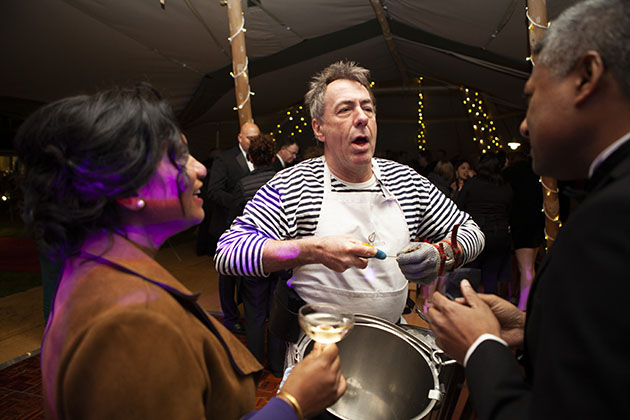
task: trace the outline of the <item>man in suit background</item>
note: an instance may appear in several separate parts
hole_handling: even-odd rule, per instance
[[[294,138],[282,138],[277,140],[277,144],[278,152],[276,153],[276,157],[273,163],[273,169],[277,172],[291,165],[295,160],[299,151],[299,147]]]
[[[630,110],[630,0],[589,0],[573,6],[556,19],[533,51],[534,68],[524,90],[530,106],[520,129],[523,135],[530,138],[534,172],[562,180],[588,178],[588,195],[563,226],[537,273],[525,313],[498,297],[476,294],[466,282],[462,282],[463,299],[454,303],[437,292],[428,314],[439,345],[464,366],[473,402],[480,419],[630,418],[628,395],[630,318],[625,300],[630,294],[628,267],[630,253]],[[509,347],[522,349],[521,367]]]
[[[247,157],[251,139],[261,134],[257,124],[249,123],[242,124],[238,137],[238,145],[219,154],[215,159],[213,163],[208,183],[208,198],[211,204],[211,215],[209,225],[209,254],[213,256],[216,249],[216,245],[221,235],[232,223],[231,210],[235,202],[238,198],[235,194],[235,187],[240,179],[254,169],[253,165]],[[219,275],[219,294],[222,310],[224,314],[224,323],[227,328],[236,333],[243,333],[244,329],[239,321],[240,315],[235,300],[235,291],[238,277]]]

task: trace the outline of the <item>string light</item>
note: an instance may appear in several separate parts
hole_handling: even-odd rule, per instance
[[[234,38],[240,34],[246,32],[244,15],[245,14],[241,13],[242,17],[242,21],[240,26],[233,35],[227,38],[231,45]],[[248,91],[244,100],[237,106],[233,108],[234,111],[238,111],[242,109],[254,94],[255,93],[250,90],[249,83],[247,83]],[[232,72],[229,73],[234,80],[240,77],[247,79],[248,63],[248,58],[247,56],[244,68],[238,73],[236,75]]]
[[[282,134],[282,129],[285,129],[285,132],[289,133],[289,137],[294,137],[299,134],[303,133],[304,129],[308,125],[306,112],[303,105],[296,105],[281,113],[283,116],[283,120],[275,125],[277,134]],[[269,134],[275,143],[274,132],[270,132]]]
[[[417,139],[418,149],[421,151],[426,150],[426,128],[424,122],[423,116],[424,100],[422,90],[422,85],[423,77],[418,77],[417,81],[419,93],[418,94],[418,130]]]
[[[482,153],[501,150],[504,146],[502,141],[496,134],[496,128],[490,114],[486,109],[486,105],[478,92],[462,86],[460,90],[463,96],[462,102],[468,112],[469,118],[472,124],[473,132],[473,142],[478,142]]]

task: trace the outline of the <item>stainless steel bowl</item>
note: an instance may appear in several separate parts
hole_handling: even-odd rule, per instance
[[[341,362],[341,371],[348,381],[347,391],[328,411],[342,420],[401,420],[420,419],[427,415],[442,396],[438,376],[440,367],[431,355],[432,349],[395,324],[373,316],[355,313],[355,327],[338,345]],[[309,337],[304,337],[298,344],[302,358],[313,347]]]

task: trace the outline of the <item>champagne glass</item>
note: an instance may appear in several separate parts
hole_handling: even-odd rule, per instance
[[[335,343],[343,339],[350,331],[354,325],[354,314],[337,305],[326,303],[311,303],[302,306],[299,311],[298,321],[303,331],[311,338],[317,342],[325,344]]]

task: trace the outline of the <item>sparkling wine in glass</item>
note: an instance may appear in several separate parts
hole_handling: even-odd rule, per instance
[[[299,323],[303,331],[311,338],[315,341],[324,344],[335,343],[343,339],[350,331],[354,324],[354,317],[352,313],[337,305],[325,303],[310,303],[301,307],[299,311]]]

